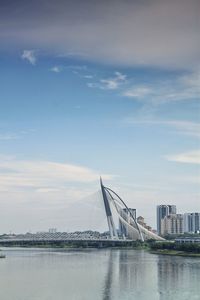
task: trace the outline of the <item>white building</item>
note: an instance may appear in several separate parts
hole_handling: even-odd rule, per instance
[[[161,234],[161,221],[164,217],[169,215],[172,214],[176,214],[176,206],[174,205],[158,205],[157,208],[157,231],[160,236]]]
[[[161,235],[164,236],[170,234],[183,234],[184,232],[184,219],[182,214],[171,214],[167,216],[166,216],[162,219],[161,220]]]

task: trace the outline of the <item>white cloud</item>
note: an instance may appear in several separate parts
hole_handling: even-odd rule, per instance
[[[95,77],[92,75],[84,75],[83,78],[88,79],[93,79]]]
[[[52,225],[62,230],[76,230],[75,227],[80,226],[85,229],[91,228],[91,217],[94,212],[95,205],[99,202],[93,195],[90,212],[88,210],[86,197],[98,189],[99,189],[99,178],[100,172],[93,170],[89,168],[72,164],[52,162],[53,161],[25,160],[19,160],[15,157],[4,155],[0,155],[0,208],[1,234],[3,231],[7,232],[13,228],[15,232],[23,232],[31,228],[35,231],[49,229]],[[106,174],[102,174],[103,179],[108,180],[112,178],[112,175]],[[82,219],[83,215],[87,221],[88,227],[85,228]],[[104,207],[101,211],[105,218]],[[74,210],[69,209],[74,204]],[[102,198],[101,201],[103,207]]]
[[[98,84],[89,82],[88,84],[87,82],[87,86],[90,88],[98,88],[100,86]]]
[[[187,135],[196,137],[200,137],[200,123],[193,122],[189,121],[182,121],[173,120],[169,121],[163,121],[164,126],[165,124],[176,128],[180,133]]]
[[[145,85],[141,83],[130,84],[130,86],[122,92],[122,96],[129,97],[127,98],[132,98],[135,100],[146,102],[150,102],[153,104],[160,104],[170,102],[184,101],[195,100],[200,101],[200,71],[196,71],[186,74],[188,75],[182,75],[175,78],[162,81],[159,79],[149,83]]]
[[[152,92],[152,90],[148,87],[143,86],[140,86],[126,90],[123,94],[123,96],[129,97],[132,98],[138,98],[138,99],[146,97],[146,96],[151,94]]]
[[[59,66],[55,66],[51,68],[50,71],[57,73],[60,73],[62,70],[63,69]]]
[[[188,121],[180,120],[164,120],[142,119],[138,120],[134,117],[129,117],[124,120],[124,123],[131,125],[139,125],[156,126],[160,126],[158,125],[164,126],[171,127],[176,129],[176,132],[186,135],[187,135],[199,138],[200,136],[200,123]]]
[[[126,82],[126,75],[121,73],[117,71],[117,72],[114,73],[115,76],[110,78],[104,78],[99,80],[99,81],[95,83],[89,82],[91,83],[87,83],[88,87],[93,88],[99,88],[105,90],[115,90],[119,88],[120,86]]]
[[[19,160],[12,158],[7,159],[6,157],[2,156],[0,159],[0,189],[6,188],[10,189],[15,188],[31,188],[36,189],[40,191],[46,191],[50,189],[62,189],[68,182],[75,183],[89,183],[98,180],[100,173],[88,168],[80,166],[70,164],[53,162],[49,161],[39,161]],[[112,176],[104,173],[103,178],[111,180]]]
[[[181,163],[200,164],[200,150],[195,150],[193,151],[171,155],[166,156],[167,160],[172,161],[178,162]]]
[[[22,59],[27,60],[30,64],[34,65],[36,64],[36,60],[35,51],[33,50],[24,50],[21,56]]]

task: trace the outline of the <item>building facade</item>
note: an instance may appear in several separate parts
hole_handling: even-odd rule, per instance
[[[200,213],[196,213],[198,212],[194,213],[185,213],[184,216],[184,232],[187,233],[199,233],[200,231]]]
[[[171,214],[176,214],[176,206],[174,205],[158,205],[157,208],[157,231],[160,236],[161,234],[161,220],[165,218],[167,216]]]
[[[142,216],[139,216],[137,219],[138,224],[139,224],[145,228],[150,231],[152,231],[152,227],[148,225],[147,224]]]
[[[161,220],[161,235],[164,236],[174,234],[183,234],[184,232],[184,218],[182,214],[171,214],[166,216],[162,219]]]

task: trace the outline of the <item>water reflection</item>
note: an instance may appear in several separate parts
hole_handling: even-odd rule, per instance
[[[158,272],[158,289],[160,297],[159,300],[178,299],[186,300],[191,299],[200,299],[200,290],[199,286],[200,274],[200,260],[193,258],[184,258],[172,256],[165,256],[159,255],[157,264]]]
[[[199,300],[200,290],[200,259],[154,255],[145,251],[127,250],[108,250],[104,249],[100,250],[79,250],[75,251],[69,250],[39,250],[34,249],[30,250],[15,250],[6,251],[6,259],[0,262],[0,299],[7,300],[19,299],[22,300],[64,300],[68,299],[77,300],[130,300],[134,299],[147,300]]]
[[[108,263],[107,272],[105,276],[105,281],[104,285],[103,290],[102,300],[111,300],[112,298],[112,291],[113,275],[113,271],[114,267],[116,267],[113,262],[113,258],[114,254],[113,251],[109,251],[108,256]]]
[[[142,251],[120,250],[111,250],[108,255],[107,268],[107,272],[104,278],[103,293],[102,300],[121,299],[130,299],[130,297],[140,297],[140,299],[151,299],[155,300],[158,299],[157,286],[157,271],[155,263],[155,258],[147,264],[147,258],[146,253]],[[148,266],[150,262],[151,267]],[[145,286],[145,289],[142,288]]]
[[[127,299],[154,300],[189,300],[199,299],[200,291],[200,287],[199,283],[200,277],[200,259],[176,257],[156,255],[152,255],[143,251],[112,250],[107,253],[107,268],[103,284],[102,300],[107,300],[118,299],[123,300]]]

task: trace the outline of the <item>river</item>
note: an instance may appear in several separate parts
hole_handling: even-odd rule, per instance
[[[77,250],[33,249],[11,248],[4,248],[3,251],[6,255],[6,259],[0,259],[0,300],[7,300],[112,300],[180,300],[200,300],[200,258],[195,258],[168,256],[151,254],[143,250],[108,249],[98,250]]]

